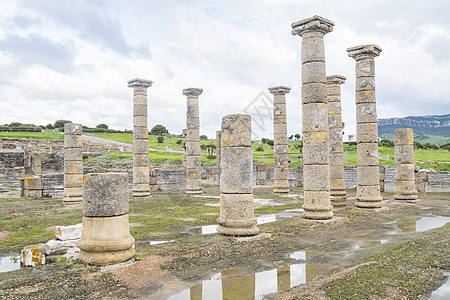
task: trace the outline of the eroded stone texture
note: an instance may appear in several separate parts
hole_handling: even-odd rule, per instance
[[[221,131],[216,131],[216,155],[217,167],[219,167],[220,168],[221,164],[221,142],[222,136]],[[220,169],[219,168],[219,170],[220,173]]]
[[[310,219],[329,219],[333,217],[332,207],[330,203],[330,181],[329,150],[327,82],[326,73],[324,43],[323,39],[325,35],[333,30],[334,23],[317,15],[292,24],[292,34],[302,36],[301,54],[302,58],[302,113],[304,164],[303,168],[304,202],[304,217]]]
[[[222,123],[222,152],[220,184],[221,191],[220,210],[220,216],[218,220],[218,232],[223,235],[244,236],[254,235],[258,233],[259,229],[256,225],[257,221],[254,215],[253,192],[253,165],[251,145],[251,120],[250,115],[238,114],[223,116]]]
[[[378,136],[376,107],[375,86],[375,68],[374,57],[378,56],[382,50],[378,45],[365,45],[348,48],[347,50],[349,57],[355,58],[356,64],[356,97],[357,113],[356,117],[357,123],[357,142],[358,148],[357,155],[358,163],[357,168],[358,178],[357,183],[356,206],[363,208],[380,208],[382,199],[380,192],[380,184],[378,162]]]
[[[183,95],[187,96],[186,128],[185,131],[185,149],[186,149],[184,157],[187,175],[187,179],[186,194],[202,194],[201,176],[202,170],[200,155],[199,111],[198,100],[198,96],[202,94],[203,90],[199,88],[188,88],[183,90]]]
[[[274,129],[274,159],[275,163],[274,168],[274,193],[289,193],[289,188],[288,167],[289,169],[288,156],[287,128],[286,103],[286,99],[285,94],[290,92],[290,88],[285,86],[277,86],[269,88],[269,92],[274,95],[273,109],[274,119],[273,125]]]
[[[328,126],[330,141],[329,140],[330,160],[330,187],[331,203],[333,207],[346,206],[346,189],[344,179],[343,150],[342,127],[342,117],[341,98],[340,85],[345,83],[347,77],[340,75],[327,76],[328,110]]]
[[[394,199],[403,200],[413,200],[417,199],[417,191],[415,187],[414,162],[413,135],[413,130],[409,128],[399,129],[395,130],[395,178]]]
[[[148,156],[149,152],[148,141],[148,116],[147,109],[148,111],[147,98],[147,88],[152,86],[153,81],[137,78],[128,81],[128,87],[133,88],[133,194],[132,192],[133,197],[143,198],[150,197],[149,174],[149,161]]]
[[[128,208],[127,177],[127,173],[98,173],[96,174],[89,174],[86,179],[85,190],[86,197],[83,201],[84,209],[84,215],[81,240],[78,245],[81,251],[79,257],[80,260],[89,264],[100,265],[113,264],[123,262],[133,258],[135,251],[133,247],[134,239],[129,232]]]
[[[66,123],[64,127],[64,186],[63,201],[67,203],[80,203],[83,199],[83,190],[82,186],[83,182],[83,173],[82,150],[83,146],[82,139],[82,124]]]

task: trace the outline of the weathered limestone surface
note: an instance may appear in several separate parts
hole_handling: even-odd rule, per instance
[[[330,154],[330,187],[331,203],[333,207],[346,206],[346,189],[344,179],[343,150],[342,127],[342,117],[341,98],[340,85],[345,83],[347,77],[340,75],[327,76],[328,108],[328,123],[330,142],[329,146]]]
[[[81,250],[79,259],[88,264],[102,265],[120,263],[133,258],[135,251],[133,247],[134,239],[129,232],[128,209],[128,193],[120,191],[127,191],[127,173],[104,173],[102,174],[94,173],[86,175],[85,198],[83,201],[84,212],[82,236],[78,246]]]
[[[199,113],[198,96],[202,94],[203,89],[197,88],[188,88],[183,90],[183,95],[187,96],[186,128],[185,131],[185,147],[186,149],[184,157],[187,177],[186,194],[201,194],[202,192],[201,178],[202,170],[200,155]]]
[[[273,121],[274,133],[274,159],[275,163],[274,176],[274,193],[289,193],[289,180],[288,167],[289,169],[288,158],[287,127],[286,104],[286,99],[285,94],[290,92],[290,88],[285,86],[277,86],[269,88],[269,92],[274,95],[273,110],[274,117]]]
[[[83,196],[83,172],[82,151],[83,145],[81,136],[82,134],[82,124],[66,123],[64,127],[64,186],[63,201],[67,203],[81,203]]]
[[[414,164],[413,134],[413,130],[409,128],[399,129],[395,130],[395,136],[394,140],[395,146],[395,178],[394,199],[403,200],[413,200],[417,199],[417,191],[415,187]]]
[[[148,124],[147,101],[147,88],[152,86],[153,81],[137,78],[128,81],[128,87],[133,88],[133,167],[133,197],[150,197],[149,174],[149,162],[148,155],[149,151],[148,142]]]
[[[254,235],[258,233],[259,229],[256,225],[257,221],[254,215],[253,192],[253,165],[251,145],[251,120],[250,115],[238,114],[223,116],[222,123],[222,147],[221,151],[222,155],[220,183],[221,192],[220,209],[220,216],[218,220],[218,232],[223,235],[244,236]]]
[[[304,217],[310,219],[329,219],[333,217],[332,207],[330,203],[330,179],[329,156],[328,112],[327,101],[327,86],[324,43],[323,39],[325,35],[333,30],[334,23],[317,15],[292,24],[292,34],[302,36],[301,58],[302,64],[302,109],[304,165],[303,169],[304,187]]]
[[[355,58],[356,64],[356,74],[357,136],[357,141],[358,149],[357,154],[358,164],[357,168],[358,178],[356,201],[356,206],[363,208],[380,208],[382,199],[380,192],[380,185],[378,165],[378,136],[376,106],[375,87],[375,68],[374,57],[378,56],[382,50],[378,45],[365,45],[348,48],[347,50],[349,57]]]
[[[40,177],[25,177],[19,179],[19,182],[21,190],[20,195],[24,197],[30,198],[35,197],[42,197],[43,195],[43,188],[42,181]]]
[[[220,168],[221,158],[221,142],[222,136],[221,131],[216,131],[216,155],[217,167]]]

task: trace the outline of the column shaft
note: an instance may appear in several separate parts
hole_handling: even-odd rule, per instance
[[[82,149],[83,145],[82,140],[82,124],[66,123],[64,127],[64,184],[63,201],[69,203],[81,203],[83,196],[83,172]]]
[[[403,200],[413,200],[417,199],[417,191],[415,187],[414,164],[413,132],[413,130],[408,128],[400,129],[395,130],[395,178],[394,199]]]

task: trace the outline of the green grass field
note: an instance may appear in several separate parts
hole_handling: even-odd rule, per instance
[[[0,132],[0,137],[18,138],[22,138],[43,139],[58,139],[63,140],[64,138],[64,134],[60,133],[46,132]]]

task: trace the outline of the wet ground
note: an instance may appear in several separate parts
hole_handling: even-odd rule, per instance
[[[444,271],[450,269],[450,251],[448,245],[450,238],[450,193],[422,194],[416,204],[392,200],[392,194],[384,194],[383,209],[365,210],[353,207],[354,191],[349,191],[348,208],[335,210],[335,216],[330,222],[313,222],[302,219],[302,199],[300,190],[293,190],[294,197],[283,198],[272,194],[269,188],[255,189],[256,202],[260,213],[257,217],[261,233],[254,237],[237,238],[221,236],[216,233],[216,225],[206,223],[217,218],[218,187],[205,188],[205,197],[182,198],[189,211],[199,210],[196,215],[181,216],[182,206],[175,217],[157,213],[156,204],[145,204],[130,202],[132,213],[130,219],[134,223],[132,231],[136,238],[136,263],[104,273],[100,268],[69,262],[54,263],[34,268],[24,268],[14,271],[8,270],[18,267],[10,257],[2,257],[0,268],[8,271],[0,274],[0,297],[15,299],[54,299],[69,298],[122,299],[126,298],[153,299],[258,299],[264,298],[291,299],[417,299],[430,296],[435,289],[432,299],[448,299],[450,287]],[[164,227],[158,232],[143,231],[149,223]],[[169,199],[167,212],[179,209]],[[153,200],[163,199],[164,193],[154,195]],[[174,194],[172,199],[179,199],[182,194]],[[189,222],[207,224],[189,226]]]

